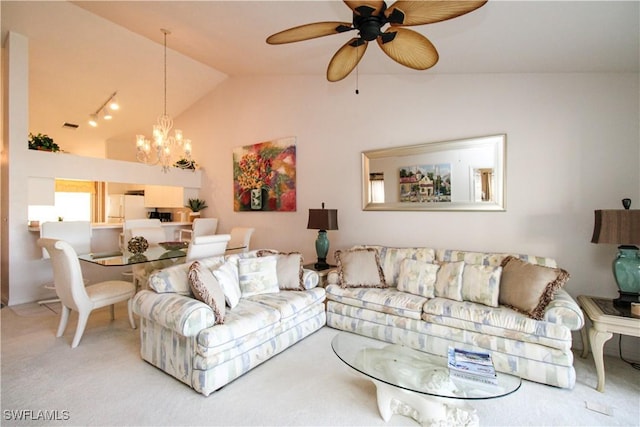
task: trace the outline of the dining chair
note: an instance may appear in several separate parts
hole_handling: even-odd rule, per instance
[[[51,258],[56,292],[62,303],[61,315],[56,337],[62,336],[66,328],[71,310],[78,312],[78,321],[71,347],[76,348],[83,335],[89,316],[93,310],[110,305],[112,321],[115,317],[114,304],[123,301],[127,301],[129,321],[132,328],[136,328],[132,308],[132,300],[135,293],[135,286],[130,282],[115,280],[111,280],[98,283],[85,287],[79,260],[77,254],[71,245],[63,240],[48,238],[39,238],[38,245],[48,252]]]
[[[228,248],[240,248],[238,249],[230,249],[226,251],[226,254],[249,252],[250,242],[251,238],[256,228],[238,227],[233,227],[230,232],[231,239],[227,245]]]
[[[187,262],[215,256],[224,255],[228,243],[231,237],[231,234],[219,234],[215,235],[197,236],[190,242],[187,250],[186,261]]]
[[[126,250],[128,241],[133,237],[132,233],[132,229],[144,229],[151,228],[163,230],[162,224],[160,220],[156,218],[152,219],[141,219],[125,220],[123,224],[123,228],[122,239],[120,243],[122,250]],[[168,240],[163,237],[162,241]]]
[[[216,234],[218,223],[218,218],[197,218],[193,221],[191,229],[179,229],[179,241],[191,241],[195,237],[199,236],[212,235]]]
[[[50,238],[63,240],[70,244],[78,254],[85,254],[91,252],[91,242],[92,230],[90,221],[52,221],[42,223],[40,229],[40,237],[45,238]],[[50,299],[38,301],[39,304],[46,304],[60,302],[59,297]],[[55,289],[54,283],[44,284],[44,289],[53,290]],[[49,254],[43,247],[41,256],[45,259],[49,259]]]

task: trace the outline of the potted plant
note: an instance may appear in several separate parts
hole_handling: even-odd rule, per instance
[[[29,133],[28,148],[34,150],[57,152],[60,150],[59,146],[54,142],[52,138],[45,134],[38,133],[36,136],[31,133]]]
[[[200,216],[200,211],[208,207],[205,200],[196,198],[190,198],[186,206],[193,211],[189,214],[190,218],[191,223],[195,218]]]

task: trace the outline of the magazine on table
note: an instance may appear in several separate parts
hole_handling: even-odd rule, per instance
[[[497,376],[490,353],[465,350],[449,347],[448,352],[448,364],[450,375],[455,377],[483,382],[490,384],[497,384]]]

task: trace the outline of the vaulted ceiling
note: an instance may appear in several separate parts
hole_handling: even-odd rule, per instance
[[[3,42],[8,30],[20,33],[30,40],[30,130],[90,142],[109,139],[131,140],[137,132],[147,133],[163,107],[163,27],[171,31],[167,39],[169,50],[167,61],[167,112],[175,117],[228,77],[263,75],[316,75],[319,84],[345,85],[345,90],[352,90],[351,75],[344,82],[328,83],[325,78],[326,66],[336,50],[352,37],[354,33],[339,34],[292,44],[272,46],[265,43],[266,36],[290,27],[316,21],[351,21],[351,12],[342,1],[78,1],[16,2],[2,0],[1,5]],[[452,20],[412,28],[429,38],[438,50],[440,59],[436,66],[426,71],[411,70],[391,61],[375,44],[370,46],[358,69],[358,74],[424,75],[442,73],[521,73],[640,72],[640,3],[636,1],[519,1],[490,0],[486,5],[471,13]],[[109,125],[94,129],[86,127],[86,119],[116,89],[124,109]],[[81,126],[74,131],[61,130],[62,122],[75,122]]]

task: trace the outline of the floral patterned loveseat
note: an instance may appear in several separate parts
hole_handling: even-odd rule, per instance
[[[204,259],[159,270],[151,274],[148,281],[149,289],[138,292],[134,298],[134,311],[140,318],[141,355],[144,360],[183,382],[206,396],[326,325],[326,316],[324,308],[325,289],[317,286],[320,279],[315,271],[303,270],[300,254],[280,254],[270,249]],[[211,281],[216,282],[201,293],[201,284],[211,285]],[[194,298],[194,292],[199,294],[200,300]]]
[[[564,388],[573,388],[575,381],[572,347],[572,332],[582,328],[585,319],[578,305],[562,287],[570,275],[558,267],[553,259],[543,257],[424,248],[395,248],[383,246],[358,246],[344,251],[336,251],[337,269],[330,272],[327,278],[327,326],[394,343],[399,343],[433,354],[445,356],[449,346],[491,353],[497,370],[537,382]]]

